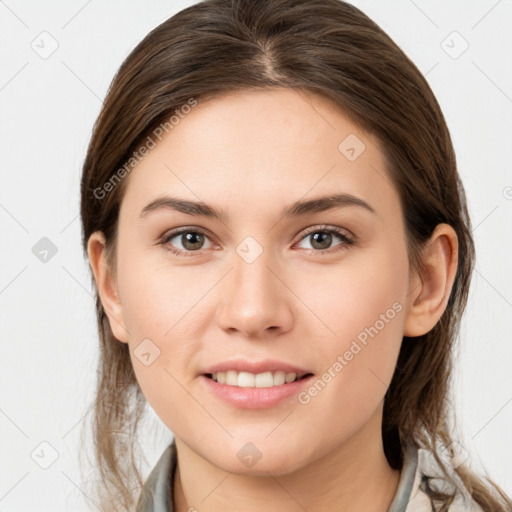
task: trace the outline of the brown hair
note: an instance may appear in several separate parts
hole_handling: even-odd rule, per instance
[[[388,172],[401,198],[411,267],[422,271],[419,255],[438,223],[449,223],[458,234],[459,252],[457,273],[446,310],[434,328],[424,336],[403,339],[396,369],[385,399],[382,433],[386,457],[393,468],[401,468],[405,443],[412,441],[431,451],[444,471],[438,448],[449,446],[453,439],[449,425],[452,413],[449,406],[450,380],[455,341],[466,304],[474,261],[474,248],[464,191],[457,172],[455,155],[445,119],[429,85],[415,65],[377,24],[355,7],[339,0],[206,0],[183,10],[152,30],[126,58],[114,78],[93,131],[83,167],[81,186],[81,215],[84,253],[90,235],[98,229],[105,234],[109,265],[115,271],[115,250],[118,214],[129,176],[120,172],[114,186],[112,179],[161,123],[165,123],[184,104],[252,88],[284,87],[306,90],[333,100],[357,125],[376,136],[387,162]],[[100,355],[93,424],[95,454],[100,481],[97,491],[103,511],[133,509],[143,483],[136,463],[137,426],[144,412],[145,400],[134,374],[127,345],[115,340],[96,289],[96,308],[100,341]],[[487,512],[502,510],[512,503],[495,483],[484,481],[463,464],[454,469],[475,501]],[[440,510],[447,510],[452,498],[439,492],[433,497]]]

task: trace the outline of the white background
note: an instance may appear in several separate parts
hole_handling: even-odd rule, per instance
[[[90,276],[80,245],[79,196],[80,169],[95,120],[114,73],[131,50],[150,30],[192,2],[175,1],[28,1],[0,0],[0,100],[1,106],[0,143],[1,166],[0,203],[1,254],[0,277],[1,346],[0,365],[0,511],[74,511],[97,510],[83,491],[78,459],[80,432],[94,388],[98,342]],[[477,265],[467,312],[463,325],[460,359],[456,367],[455,389],[458,417],[464,436],[460,441],[471,454],[475,469],[485,471],[512,495],[512,339],[509,328],[512,315],[512,245],[511,240],[512,198],[511,146],[512,142],[512,4],[511,0],[451,1],[353,1],[396,41],[424,73],[440,103],[452,134],[460,171],[466,189],[477,248]],[[144,445],[147,456],[144,469],[146,475],[173,436],[152,411],[145,426]],[[58,49],[45,60],[31,48],[46,30],[58,43]],[[50,238],[58,252],[44,264],[32,253],[32,248],[42,237]],[[50,443],[60,456],[48,469],[43,469],[30,457],[33,450],[49,458],[52,451],[43,441]],[[451,58],[463,48],[463,38],[470,46],[457,58]]]

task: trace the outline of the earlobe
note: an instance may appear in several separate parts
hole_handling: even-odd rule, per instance
[[[428,243],[422,251],[422,259],[425,269],[421,274],[415,273],[410,282],[408,307],[404,330],[404,335],[410,337],[420,336],[430,331],[440,319],[446,308],[452,289],[456,274],[458,262],[458,240],[454,229],[449,225],[444,223],[437,225]]]
[[[121,303],[118,295],[116,282],[112,271],[108,267],[105,251],[105,239],[102,231],[96,231],[90,235],[87,247],[89,260],[100,298],[104,309],[109,321],[111,329],[116,339],[124,343],[128,343],[128,333],[125,327]]]

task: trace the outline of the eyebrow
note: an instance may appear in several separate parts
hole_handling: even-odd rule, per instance
[[[281,213],[281,217],[296,217],[330,210],[342,207],[353,206],[360,207],[376,215],[376,210],[362,199],[352,195],[343,193],[319,197],[309,200],[295,202],[283,209]],[[220,209],[202,202],[197,202],[169,196],[161,196],[152,201],[143,208],[140,214],[141,219],[150,213],[160,210],[168,210],[175,211],[194,216],[202,216],[226,222],[228,217],[226,210]]]

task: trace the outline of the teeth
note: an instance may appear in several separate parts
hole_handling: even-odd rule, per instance
[[[288,383],[293,382],[296,378],[296,374],[294,373],[289,373],[291,374],[286,374],[285,381]]]
[[[220,383],[240,387],[255,387],[260,388],[276,386],[294,382],[297,378],[297,373],[286,373],[283,371],[278,371],[274,372],[268,371],[257,374],[243,371],[239,372],[232,370],[225,372],[212,373],[212,379]]]
[[[226,374],[226,384],[229,385],[238,385],[238,373],[234,371],[227,371]]]

